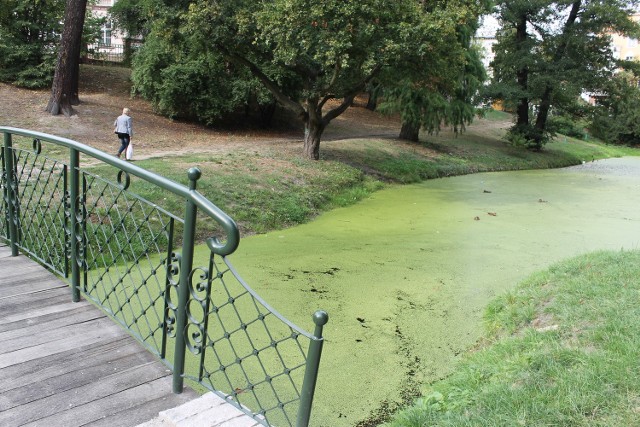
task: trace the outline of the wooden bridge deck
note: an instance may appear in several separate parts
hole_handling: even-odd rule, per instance
[[[24,256],[12,257],[8,247],[0,242],[0,426],[44,426],[48,427],[103,426],[134,426],[156,417],[160,411],[175,407],[196,397],[196,393],[188,388],[182,395],[171,394],[171,374],[166,367],[98,309],[86,301],[72,303],[69,287],[46,269]]]

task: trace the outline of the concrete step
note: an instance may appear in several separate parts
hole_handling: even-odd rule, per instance
[[[195,399],[175,408],[163,411],[157,417],[135,427],[259,427],[261,424],[237,408],[213,393],[210,392]]]

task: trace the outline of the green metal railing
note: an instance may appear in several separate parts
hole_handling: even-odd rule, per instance
[[[173,392],[181,393],[185,377],[218,394],[265,426],[308,426],[323,342],[322,330],[328,319],[324,311],[314,313],[315,330],[313,334],[303,331],[279,314],[245,283],[227,258],[239,245],[239,232],[234,221],[196,190],[200,171],[194,167],[188,171],[189,186],[184,186],[73,140],[22,129],[0,126],[4,143],[0,156],[1,177],[0,238],[10,244],[14,257],[20,250],[69,280],[73,301],[79,301],[81,295],[98,305],[173,371]],[[184,212],[178,214],[139,197],[135,191],[137,185],[151,185],[179,196],[184,201]],[[196,246],[197,227],[208,218],[213,219],[222,238],[209,237],[202,246]]]

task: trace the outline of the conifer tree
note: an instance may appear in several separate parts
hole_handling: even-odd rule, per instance
[[[553,134],[548,125],[552,107],[561,110],[576,102],[582,92],[601,92],[606,90],[606,83],[621,64],[615,61],[612,51],[610,35],[615,32],[636,38],[640,36],[639,26],[630,18],[639,1],[615,0],[567,0],[561,1],[539,0],[503,0],[498,5],[501,27],[498,33],[498,42],[494,48],[496,55],[492,66],[494,76],[488,92],[492,98],[503,101],[505,106],[516,112],[516,122],[510,131],[509,137],[512,142],[539,151]]]

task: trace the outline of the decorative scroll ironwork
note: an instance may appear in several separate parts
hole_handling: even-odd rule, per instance
[[[202,385],[251,415],[263,425],[294,426],[299,409],[307,360],[307,350],[311,341],[316,338],[287,321],[258,296],[241,278],[227,259],[211,254],[208,268],[193,269],[189,286],[191,298],[188,308],[188,323],[185,329],[191,354],[187,360],[186,376]]]
[[[4,146],[0,153],[1,176],[0,237],[21,250],[64,277],[70,277],[74,301],[82,294],[99,306],[174,371],[174,391],[181,392],[183,378],[188,378],[217,393],[264,425],[306,427],[308,423],[322,345],[322,327],[327,321],[326,313],[315,314],[315,334],[306,333],[285,319],[265,302],[241,279],[226,257],[238,247],[239,235],[235,222],[195,190],[200,171],[194,168],[188,171],[189,187],[185,187],[74,141],[26,130],[0,127],[4,135]],[[178,216],[138,196],[132,191],[138,178],[182,197],[186,204],[184,216]],[[209,253],[209,266],[193,268],[193,261],[197,212],[214,219],[224,231],[226,239],[208,238],[199,250]],[[111,167],[111,180],[99,175],[89,167],[80,167],[81,152]],[[43,142],[69,149],[69,163],[56,157],[57,152],[44,154]]]

